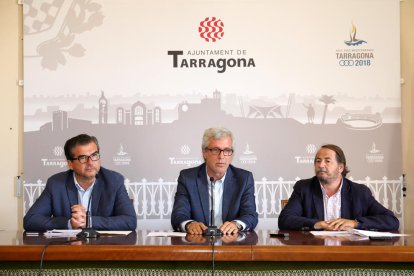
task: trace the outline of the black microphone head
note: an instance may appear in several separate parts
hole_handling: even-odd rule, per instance
[[[214,177],[210,177],[210,181],[213,182],[214,182]]]
[[[91,219],[90,212],[88,209],[86,212],[86,228],[90,228],[91,224]]]

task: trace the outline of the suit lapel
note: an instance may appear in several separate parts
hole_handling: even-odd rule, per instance
[[[317,178],[314,178],[312,182],[312,193],[317,219],[322,220],[324,220],[324,207],[322,195],[322,191],[320,185],[320,184]]]
[[[78,191],[75,185],[73,171],[69,170],[71,171],[68,171],[68,174],[66,182],[66,188],[68,196],[70,206],[76,205],[79,204]],[[69,210],[70,212],[70,207]]]
[[[210,200],[207,178],[206,169],[205,165],[200,168],[196,182],[197,190],[198,188],[199,197],[201,202],[202,210],[204,218],[204,222],[207,225],[211,224],[210,223],[210,214],[209,216],[210,210],[210,203],[209,198]]]
[[[232,202],[233,196],[235,193],[236,186],[235,179],[233,176],[232,169],[231,171],[230,166],[227,170],[224,183],[223,182],[224,188],[223,186],[222,211],[222,221],[225,222],[227,217],[231,202]]]
[[[344,178],[343,180],[341,192],[341,217],[343,218],[347,218],[347,219],[351,218],[352,200],[352,196],[350,196],[350,186],[346,179]]]
[[[102,190],[104,185],[104,179],[101,175],[101,169],[100,172],[96,175],[96,179],[95,183],[93,187],[92,194],[92,198],[91,215],[98,215],[99,206],[99,202],[101,197]]]

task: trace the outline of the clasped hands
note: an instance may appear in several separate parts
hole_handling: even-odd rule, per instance
[[[71,225],[73,229],[82,228],[86,228],[86,209],[83,205],[77,204],[79,205],[75,205],[71,206],[71,211],[72,213],[70,221]]]
[[[314,228],[317,230],[338,231],[348,230],[350,229],[357,228],[358,224],[355,220],[346,219],[342,218],[338,218],[333,220],[327,221],[320,221],[316,223],[315,222]]]
[[[200,222],[196,222],[194,221],[187,225],[186,230],[188,234],[195,235],[200,235],[204,233],[208,228],[204,223]],[[226,220],[219,228],[219,229],[223,235],[228,235],[237,234],[238,232],[239,231],[235,222],[227,221]]]

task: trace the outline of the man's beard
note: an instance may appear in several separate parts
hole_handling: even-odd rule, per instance
[[[322,169],[321,169],[316,172],[316,175],[319,181],[322,185],[326,185],[330,183],[334,180],[337,179],[337,175],[332,177],[329,176],[326,170]],[[325,176],[318,174],[322,172],[325,173]]]
[[[317,174],[317,177],[319,181],[322,185],[329,184],[329,177],[319,176]]]

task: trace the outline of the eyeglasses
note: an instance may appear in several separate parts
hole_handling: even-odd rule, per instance
[[[100,153],[96,151],[97,152],[95,152],[88,156],[86,155],[81,155],[75,158],[70,159],[73,160],[71,161],[77,160],[81,163],[87,163],[89,159],[93,161],[96,161],[100,159]]]
[[[216,148],[204,148],[209,151],[210,151],[211,154],[216,155],[220,155],[223,151],[223,155],[226,156],[231,156],[233,154],[234,150],[232,149],[227,149],[229,148],[224,149]]]

